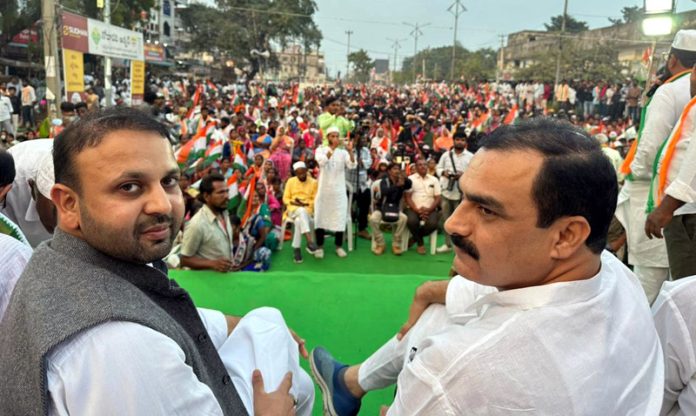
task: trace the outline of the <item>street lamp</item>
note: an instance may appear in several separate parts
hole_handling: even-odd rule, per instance
[[[672,13],[674,10],[674,0],[644,0],[644,9],[646,17],[643,20],[642,25],[643,33],[647,36],[662,36],[671,34],[673,22],[672,19]]]
[[[672,14],[674,10],[674,4],[675,0],[644,0],[644,9],[645,17],[642,23],[642,29],[645,36],[649,36],[653,38],[651,49],[651,55],[646,80],[645,90],[647,91],[650,85],[650,79],[653,67],[656,45],[656,37],[661,36],[665,36],[671,34],[673,25]]]

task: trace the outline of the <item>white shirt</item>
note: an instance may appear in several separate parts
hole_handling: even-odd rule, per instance
[[[453,190],[448,190],[449,179],[444,176],[443,172],[448,171],[453,174],[456,169],[456,173],[461,173],[466,170],[474,154],[466,150],[459,154],[453,149],[451,151],[443,153],[440,158],[436,168],[436,172],[440,179],[441,188],[443,197],[452,200],[458,200],[462,197],[458,186],[454,186]],[[454,168],[452,165],[450,154],[453,156],[454,162]]]
[[[644,127],[642,131],[631,168],[633,179],[649,181],[651,177],[653,164],[660,146],[669,136],[672,129],[675,125],[685,106],[690,101],[690,78],[688,74],[674,81],[659,87],[653,96],[647,108]]]
[[[692,214],[696,213],[696,140],[691,140],[696,134],[696,106],[694,106],[685,119],[681,139],[677,142],[668,173],[666,183],[665,194],[685,203],[687,203],[674,212],[674,215]],[[659,159],[658,172],[661,167],[668,144],[664,147]],[[655,183],[654,186],[657,187],[659,178],[654,178]]]
[[[12,292],[17,282],[32,254],[32,248],[16,239],[5,234],[0,234],[0,321],[2,320],[5,311],[9,303]]]
[[[5,95],[0,93],[0,121],[10,120],[13,112],[13,109],[11,101],[9,97]]]
[[[652,307],[656,328],[664,349],[665,377],[664,396],[661,415],[696,415],[696,358],[695,354],[696,338],[696,276],[673,281],[666,281]]]
[[[213,393],[207,385],[199,381],[193,370],[185,361],[185,355],[177,343],[165,335],[145,326],[130,322],[114,321],[102,324],[82,332],[71,340],[58,345],[48,357],[47,381],[50,398],[49,415],[114,415],[119,414],[142,415],[222,415],[222,411]],[[218,350],[227,339],[227,324],[223,313],[199,308],[199,313],[211,340]]]
[[[662,352],[645,296],[635,275],[613,256],[604,251],[600,272],[591,279],[538,286],[500,292],[459,277],[452,278],[447,289],[446,307],[451,324],[421,342],[399,375],[396,399],[389,410],[389,415],[509,415],[518,414],[551,415],[656,415],[661,405],[664,373]]]
[[[12,188],[6,197],[7,205],[2,211],[10,220],[17,224],[27,238],[32,247],[36,247],[43,241],[51,238],[51,234],[46,230],[41,222],[36,209],[36,204],[31,195],[31,189],[28,184],[28,180],[37,178],[38,162],[48,153],[52,151],[53,139],[37,139],[19,143],[7,150],[14,158],[16,173]]]
[[[441,195],[441,187],[438,179],[431,175],[426,174],[423,178],[419,173],[408,176],[412,183],[411,189],[404,191],[410,193],[414,205],[419,208],[429,208],[433,203],[436,197]]]

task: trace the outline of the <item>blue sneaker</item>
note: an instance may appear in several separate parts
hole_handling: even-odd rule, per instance
[[[322,392],[324,415],[335,416],[353,416],[357,415],[361,405],[361,400],[353,396],[347,388],[343,379],[343,375],[348,366],[335,360],[328,351],[321,347],[317,347],[311,352],[309,361],[312,373]]]

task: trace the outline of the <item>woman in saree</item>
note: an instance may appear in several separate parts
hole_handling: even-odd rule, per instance
[[[270,160],[273,161],[276,168],[282,181],[286,181],[290,174],[290,168],[292,157],[292,151],[294,140],[286,134],[286,128],[281,126],[277,130],[277,134],[270,148],[271,153]]]

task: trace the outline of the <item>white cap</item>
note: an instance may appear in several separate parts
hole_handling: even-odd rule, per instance
[[[337,127],[333,126],[331,127],[329,127],[326,132],[326,136],[330,135],[328,134],[336,133],[340,135],[340,131]]]
[[[54,173],[53,157],[51,152],[47,152],[39,162],[35,180],[38,191],[45,197],[49,199],[51,198],[50,193],[53,186],[55,184]]]
[[[601,144],[606,144],[608,141],[608,136],[602,133],[600,133],[595,135],[595,139]]]
[[[671,46],[672,48],[685,51],[696,52],[696,30],[679,30],[676,34],[674,38],[673,42]]]
[[[306,169],[306,164],[300,160],[292,165],[294,171],[298,170],[299,169]]]

